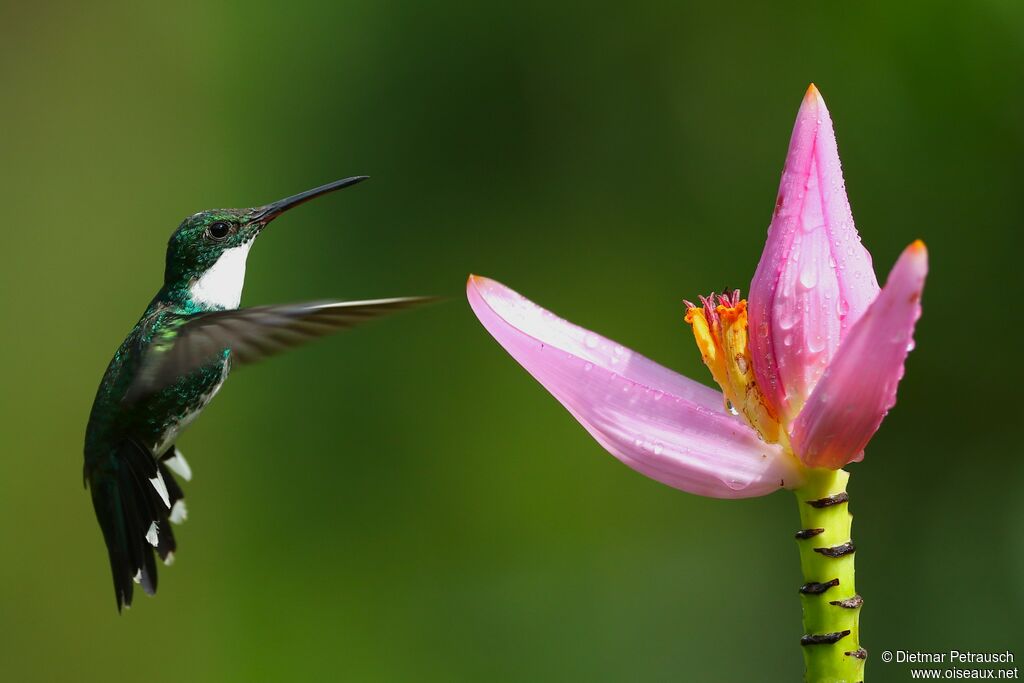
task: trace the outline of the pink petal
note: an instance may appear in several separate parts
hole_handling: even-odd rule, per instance
[[[599,443],[628,466],[660,482],[699,495],[726,498],[752,497],[799,484],[798,463],[777,445],[763,443],[744,422],[724,410],[722,394],[671,371],[618,344],[561,319],[493,280],[472,275],[466,287],[469,303],[484,326],[517,361],[558,399]]]
[[[763,254],[751,284],[749,296],[750,342],[754,374],[763,393],[785,425],[798,413],[845,336],[878,294],[878,286],[868,251],[861,244],[848,203],[831,118],[819,91],[811,84],[798,113]]]
[[[918,240],[906,248],[894,267],[884,288],[866,312],[852,328],[793,425],[792,440],[794,451],[808,466],[838,469],[858,457],[895,401],[898,382],[903,376],[905,359],[913,345],[912,333],[921,312],[920,299],[928,267],[926,247]]]

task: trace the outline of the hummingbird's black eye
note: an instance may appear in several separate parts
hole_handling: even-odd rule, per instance
[[[230,231],[230,226],[227,222],[217,221],[208,226],[207,233],[212,239],[218,240],[222,240],[227,237]]]

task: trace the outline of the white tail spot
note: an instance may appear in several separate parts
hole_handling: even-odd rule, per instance
[[[152,522],[146,535],[146,539],[152,546],[156,547],[159,541],[158,530],[158,526],[156,521]]]
[[[164,464],[174,472],[180,476],[186,481],[190,481],[192,477],[192,472],[190,466],[179,450],[175,448],[174,456],[164,461]]]
[[[160,497],[166,507],[170,508],[169,494],[165,483],[160,472],[158,470],[156,477],[149,480]]]
[[[187,520],[187,509],[183,499],[179,499],[174,503],[169,516],[170,521],[175,524],[179,524]]]

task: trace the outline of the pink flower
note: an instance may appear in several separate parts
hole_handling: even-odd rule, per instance
[[[493,280],[471,275],[467,285],[468,301],[483,325],[522,366],[549,390],[601,445],[627,465],[656,480],[698,495],[733,498],[763,495],[781,487],[798,488],[808,467],[840,468],[858,458],[893,404],[917,318],[927,267],[926,247],[918,240],[903,250],[882,290],[852,220],[830,117],[818,90],[812,85],[805,96],[795,125],[765,248],[751,284],[749,305],[737,291],[701,298],[702,306],[688,305],[687,318],[704,361],[722,390],[721,394],[596,334],[561,319]]]

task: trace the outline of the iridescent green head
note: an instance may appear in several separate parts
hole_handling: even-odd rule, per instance
[[[177,290],[188,290],[197,302],[220,308],[237,308],[244,279],[245,261],[253,242],[267,224],[286,211],[314,198],[356,184],[368,176],[357,176],[337,181],[263,206],[243,209],[218,209],[203,211],[186,218],[170,238],[166,255],[165,288]]]

